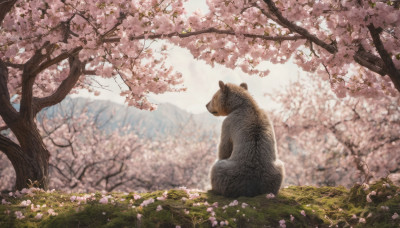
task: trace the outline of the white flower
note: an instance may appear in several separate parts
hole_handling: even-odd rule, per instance
[[[26,200],[25,202],[25,200],[21,202],[20,205],[21,206],[26,207],[30,205],[31,203],[31,201],[30,200]]]
[[[40,205],[36,205],[36,208],[34,204],[31,204],[31,210],[34,212],[40,210]]]
[[[275,195],[272,193],[270,193],[266,195],[266,198],[269,199],[275,198]]]
[[[100,199],[99,202],[99,203],[103,204],[107,204],[108,202],[108,198],[106,197],[104,197]]]
[[[362,186],[364,191],[368,190],[369,189],[369,185],[365,183],[363,183]]]
[[[232,207],[233,206],[239,205],[238,204],[238,202],[239,201],[235,200],[233,201],[228,205]]]
[[[49,215],[54,216],[58,215],[58,213],[56,213],[53,209],[49,209],[48,211]]]
[[[245,208],[249,205],[248,204],[243,202],[241,206],[243,207],[241,208]]]
[[[154,199],[152,198],[145,200],[139,205],[143,207],[144,207],[154,202]]]
[[[285,228],[286,228],[285,220],[283,219],[279,221],[280,227]]]
[[[359,223],[366,223],[366,222],[365,218],[360,218],[359,221]]]
[[[367,202],[371,203],[372,201],[373,200],[369,197],[372,195],[376,195],[376,192],[375,191],[371,191],[366,197]]]
[[[2,199],[2,203],[3,205],[7,205],[12,204],[4,199]]]
[[[306,214],[304,210],[302,210],[301,213],[303,216],[306,216]]]
[[[42,218],[43,214],[42,213],[38,213],[35,217],[35,219],[40,220]]]
[[[399,216],[397,213],[394,213],[392,217],[393,220],[397,219]]]
[[[156,209],[156,211],[161,211],[163,209],[161,205],[158,205]]]
[[[163,201],[167,199],[167,191],[164,191],[161,197],[157,197],[157,200]]]
[[[143,215],[141,214],[137,214],[137,219],[140,220],[141,219]]]
[[[16,210],[15,215],[17,218],[18,219],[22,219],[26,217],[22,214],[22,212],[21,211],[17,211]]]
[[[199,193],[195,192],[197,193],[195,193],[191,194],[193,193],[188,193],[189,197],[189,199],[195,199],[199,197],[200,197]]]

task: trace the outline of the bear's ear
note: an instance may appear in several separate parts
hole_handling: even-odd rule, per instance
[[[241,87],[245,89],[246,90],[248,90],[248,87],[246,83],[241,83],[240,86]]]
[[[225,84],[221,81],[219,81],[219,86],[222,92],[226,92],[226,88],[227,89]]]

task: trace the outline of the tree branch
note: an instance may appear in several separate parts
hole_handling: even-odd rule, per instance
[[[47,107],[54,105],[61,102],[68,94],[76,84],[81,74],[82,70],[82,63],[79,59],[77,55],[75,56],[71,56],[69,57],[70,69],[68,77],[64,80],[62,82],[53,94],[49,96],[41,98],[37,98],[35,97],[33,101],[34,111],[35,115],[37,113],[44,108]]]
[[[387,72],[384,64],[381,58],[378,57],[364,50],[360,47],[353,57],[353,58],[356,62],[362,66],[363,66],[374,72],[375,72],[383,76],[387,74]]]
[[[367,27],[370,31],[375,46],[381,58],[378,57],[366,51],[361,47],[359,49],[355,54],[353,58],[357,63],[369,69],[370,70],[383,76],[388,74],[395,86],[398,91],[400,91],[400,72],[395,66],[389,54],[385,49],[379,36],[380,31],[378,31],[372,24]],[[291,22],[284,17],[283,16],[272,0],[263,0],[267,5],[269,10],[277,19],[279,24],[284,27],[296,32],[302,36],[307,39],[328,51],[329,53],[334,54],[337,52],[337,47],[333,44],[328,44],[319,39],[315,36],[311,34],[305,29]]]
[[[0,0],[0,27],[7,13],[9,12],[16,2],[16,0]]]
[[[285,18],[281,13],[272,0],[264,0],[268,7],[270,12],[277,17],[278,20],[287,28],[298,33],[299,34],[303,37],[308,39],[326,50],[332,54],[336,52],[337,52],[337,48],[333,45],[332,44],[328,44],[319,39],[315,36],[311,34],[305,29],[301,27],[296,25]]]
[[[6,66],[14,68],[21,70],[25,69],[24,68],[24,64],[17,64],[9,62],[4,62]]]
[[[34,55],[25,63],[22,75],[22,89],[20,107],[20,115],[22,118],[30,123],[32,123],[34,119],[34,115],[32,106],[33,92],[33,85],[35,81],[37,74],[35,71],[36,68],[47,56],[42,54],[42,50],[47,48],[51,48],[52,44],[48,41],[43,44],[42,47],[35,51]]]
[[[380,38],[380,35],[381,29],[377,28],[375,28],[373,24],[371,24],[367,26],[370,32],[375,47],[381,58],[382,59],[388,74],[392,81],[393,81],[394,85],[399,92],[400,90],[400,70],[397,69],[394,64],[390,55],[386,50]]]
[[[12,163],[16,161],[24,158],[24,156],[23,154],[20,146],[11,140],[4,136],[0,134],[0,151],[2,151]]]
[[[37,74],[46,69],[54,64],[58,63],[68,58],[72,55],[74,55],[83,49],[81,46],[79,46],[70,51],[61,53],[61,54],[56,57],[45,62],[41,64],[34,70],[33,74]]]
[[[8,71],[7,67],[1,59],[0,60],[0,110],[0,114],[7,125],[9,127],[15,123],[19,117],[18,113],[12,105],[10,101],[10,95],[7,87],[8,79]]]
[[[216,33],[214,34],[233,35],[243,35],[244,37],[251,38],[259,38],[265,40],[275,41],[294,40],[304,39],[306,38],[301,35],[283,36],[271,36],[252,34],[239,34],[234,31],[230,30],[221,30],[214,28],[210,28],[206,29],[192,32],[181,33],[175,32],[164,34],[151,34],[147,35],[143,34],[144,35],[134,36],[130,37],[130,40],[150,39],[167,38],[168,38],[176,36],[181,38],[185,38],[198,35],[205,34]],[[114,38],[107,38],[103,39],[103,42],[112,43],[121,41],[120,40],[119,36]]]
[[[63,176],[64,178],[68,180],[68,182],[71,182],[71,178],[67,177],[63,172],[64,171],[60,169],[57,165],[52,165],[54,164],[49,163],[49,167],[51,167],[57,170],[57,172]]]

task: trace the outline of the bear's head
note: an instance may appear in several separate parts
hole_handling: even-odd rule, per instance
[[[240,86],[228,83],[229,84],[225,84],[221,81],[219,81],[219,85],[220,89],[214,94],[210,102],[206,106],[207,110],[212,114],[216,116],[227,116],[234,108],[242,103],[241,99],[249,96],[247,92],[247,83],[241,83]]]

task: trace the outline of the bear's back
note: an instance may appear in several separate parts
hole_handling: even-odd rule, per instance
[[[276,158],[276,149],[274,131],[271,123],[266,113],[262,110],[257,108],[242,110],[237,110],[233,112],[225,119],[224,123],[229,131],[233,145],[233,151],[230,159],[249,163],[248,166],[259,166],[255,164],[266,165],[263,163],[273,162]]]

